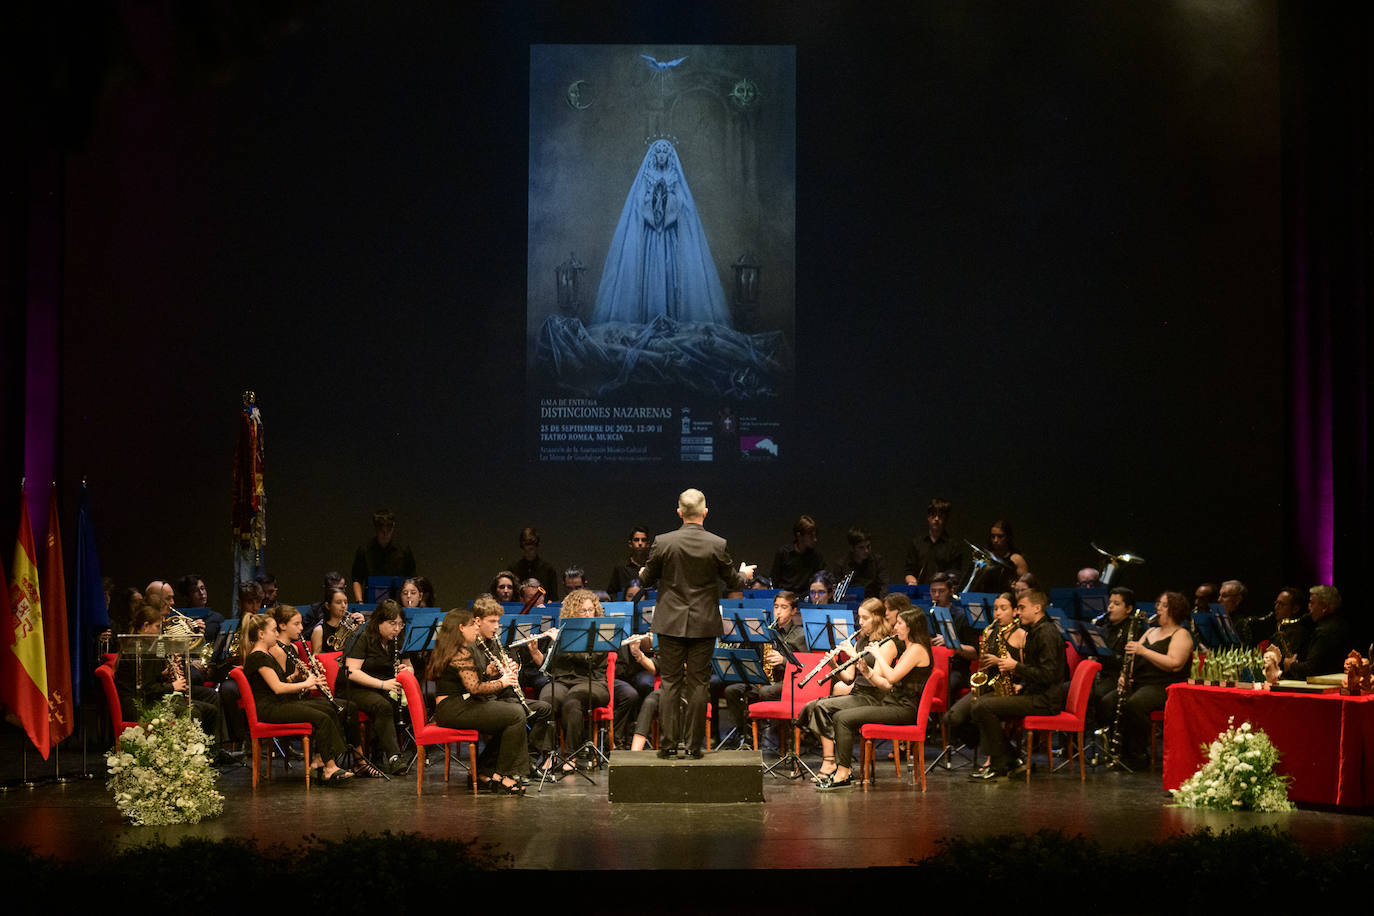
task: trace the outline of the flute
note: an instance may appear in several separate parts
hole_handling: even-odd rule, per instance
[[[556,638],[557,631],[556,627],[551,629],[516,640],[510,643],[508,648],[515,648],[537,641],[546,637]]]
[[[831,650],[823,657],[813,669],[806,674],[798,684],[798,686],[804,686],[842,651],[853,651],[853,645],[847,640]]]
[[[855,665],[867,654],[895,639],[895,636],[889,635],[874,643],[866,644],[865,649],[839,665],[833,670],[822,676],[822,682],[836,677],[842,672]]]

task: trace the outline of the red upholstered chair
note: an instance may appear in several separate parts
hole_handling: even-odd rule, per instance
[[[475,796],[477,792],[477,744],[480,734],[474,730],[449,728],[426,722],[426,708],[424,694],[412,671],[403,669],[396,677],[405,692],[412,729],[417,750],[417,796],[422,794],[423,777],[427,745],[442,745],[444,749],[444,781],[448,782],[450,774],[450,744],[468,742],[470,778]]]
[[[919,779],[922,792],[926,791],[925,744],[927,723],[935,697],[945,695],[947,687],[948,671],[947,659],[945,667],[935,664],[924,686],[915,717],[914,724],[897,726],[880,724],[868,724],[861,727],[860,733],[863,740],[861,771],[861,780],[866,790],[875,765],[874,754],[874,741],[886,739],[893,742],[895,751],[900,741],[908,741],[914,744],[917,758],[913,761],[913,779]],[[893,752],[897,778],[901,777],[901,753]]]
[[[783,695],[777,700],[766,700],[753,703],[747,708],[751,724],[755,749],[759,747],[758,720],[763,719],[782,719],[790,721],[793,715],[799,714],[806,703],[829,695],[829,682],[822,683],[819,673],[803,687],[795,687],[798,680],[818,664],[826,653],[822,652],[797,653],[797,658],[803,664],[798,677],[794,679],[792,666],[788,665],[783,676]],[[801,729],[794,727],[794,751],[800,756]],[[792,699],[795,688],[795,707]]]
[[[122,706],[114,680],[114,674],[113,663],[103,663],[95,668],[95,675],[100,682],[106,699],[116,742],[125,729],[135,726],[137,722],[124,720]]]
[[[338,682],[341,652],[326,652],[315,656],[321,663],[324,669],[331,688],[337,691],[335,686]],[[357,717],[360,724],[359,743],[366,750],[368,743],[368,726],[371,721],[370,716],[358,709]]]
[[[260,776],[261,739],[302,736],[307,790],[310,784],[310,739],[313,729],[309,722],[285,723],[264,723],[259,721],[255,698],[241,666],[235,666],[229,673],[239,688],[240,696],[239,703],[244,711],[248,722],[252,756],[252,786],[256,788]],[[271,744],[267,746],[268,758],[266,777],[270,782],[271,770]]]
[[[1069,674],[1071,679],[1083,658],[1076,650],[1071,643],[1066,642],[1065,646],[1066,650],[1066,660]]]
[[[610,651],[607,655],[607,682],[609,701],[607,705],[593,708],[591,712],[591,721],[596,743],[600,745],[604,731],[609,743],[614,717],[615,693],[614,675],[618,658],[618,653]],[[594,756],[593,765],[597,764],[597,760]]]
[[[1163,726],[1165,715],[1165,710],[1153,710],[1149,715],[1150,727],[1150,771],[1153,772],[1157,752],[1162,753],[1163,733]],[[1158,746],[1156,742],[1156,723],[1161,726],[1158,735]]]
[[[1046,743],[1047,757],[1052,763],[1052,736],[1055,731],[1068,732],[1072,749],[1075,734],[1077,738],[1077,755],[1080,766],[1080,779],[1085,780],[1084,735],[1087,705],[1090,700],[1092,684],[1102,665],[1094,660],[1084,659],[1079,665],[1072,678],[1064,712],[1045,716],[1025,716],[1022,723],[1027,740],[1026,767],[1026,778],[1029,783],[1031,764],[1034,748],[1034,730],[1046,731]]]

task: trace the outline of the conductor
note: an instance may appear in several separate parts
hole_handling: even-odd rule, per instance
[[[704,738],[710,664],[716,638],[723,633],[719,586],[722,581],[731,589],[741,589],[755,566],[734,566],[725,539],[705,531],[703,524],[708,511],[703,493],[695,488],[680,493],[677,512],[684,524],[677,530],[656,536],[648,560],[640,572],[640,582],[646,589],[660,583],[652,628],[659,639],[658,669],[662,688],[660,711],[662,736],[658,757],[676,757],[679,741],[685,742],[687,755],[700,760]],[[684,728],[682,701],[686,701]]]

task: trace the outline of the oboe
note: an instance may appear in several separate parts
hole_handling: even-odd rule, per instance
[[[518,671],[518,665],[508,654],[498,639],[483,639],[484,644],[490,653],[495,656],[498,666],[507,671]],[[513,690],[524,710],[527,717],[533,714],[533,710],[529,705],[521,689],[517,686]]]

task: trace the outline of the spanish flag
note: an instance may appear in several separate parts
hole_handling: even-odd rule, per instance
[[[30,739],[46,760],[50,751],[48,693],[38,567],[25,495],[21,497],[21,517],[8,595],[8,613],[3,616],[8,622],[0,649],[0,698],[19,719]]]

